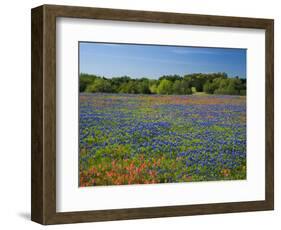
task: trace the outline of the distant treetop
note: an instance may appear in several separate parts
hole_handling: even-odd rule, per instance
[[[85,73],[81,73],[79,79],[79,92],[85,92],[96,93],[100,92],[109,93],[119,93],[142,94],[159,94],[168,95],[172,94],[179,95],[187,95],[196,92],[204,92],[208,94],[244,95],[246,95],[246,79],[240,78],[237,76],[233,78],[228,77],[226,73],[222,72],[216,73],[199,73],[187,74],[183,76],[177,75],[163,75],[158,80],[145,78],[145,77],[136,79],[126,76],[110,78]]]

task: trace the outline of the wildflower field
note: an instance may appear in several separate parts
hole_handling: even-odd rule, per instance
[[[185,96],[167,95],[114,94],[99,93],[80,93],[79,150],[79,186],[85,186],[160,183],[246,179],[246,96],[209,95],[189,95]]]

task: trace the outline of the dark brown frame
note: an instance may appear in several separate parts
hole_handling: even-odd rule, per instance
[[[274,21],[270,19],[264,19],[233,17],[156,12],[136,11],[96,8],[49,5],[45,5],[32,9],[32,122],[32,155],[31,160],[32,166],[31,171],[32,175],[31,198],[31,220],[43,224],[53,224],[132,219],[178,216],[253,211],[274,210],[274,72]],[[165,23],[195,25],[265,29],[266,33],[266,52],[265,59],[266,69],[265,73],[266,79],[266,149],[265,153],[266,157],[265,165],[266,169],[265,201],[256,201],[225,203],[190,205],[138,208],[112,210],[92,211],[66,212],[60,213],[56,212],[56,21],[56,17],[65,17],[95,19],[114,20],[155,23]]]

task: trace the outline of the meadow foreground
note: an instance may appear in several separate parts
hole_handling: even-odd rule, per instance
[[[165,95],[108,94],[96,93],[89,94],[81,93],[80,98],[79,147],[80,151],[79,156],[80,186],[114,185],[128,184],[163,183],[201,181],[228,180],[246,179],[246,98],[242,96],[235,96],[193,95],[187,96]]]

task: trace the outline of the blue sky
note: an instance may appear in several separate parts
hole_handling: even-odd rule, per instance
[[[99,75],[111,78],[126,75],[135,78],[148,77],[146,78],[156,79],[163,75],[174,74],[182,75],[192,73],[202,73],[225,72],[231,77],[238,76],[242,78],[246,78],[246,49],[212,48],[177,46],[141,45],[120,44],[106,43],[80,42],[80,72]]]

